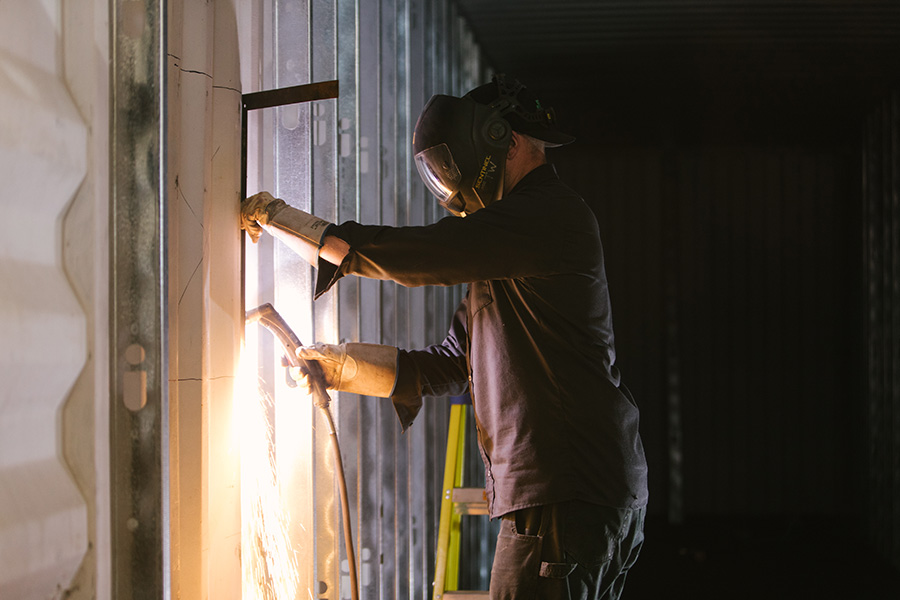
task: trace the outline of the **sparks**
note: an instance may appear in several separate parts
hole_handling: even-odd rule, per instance
[[[269,417],[272,406],[271,398],[257,386],[254,361],[246,359],[248,352],[242,352],[236,397],[240,416],[238,423],[241,448],[242,596],[245,600],[294,600],[299,587],[299,575],[296,556],[288,531],[289,517],[284,510],[278,483],[271,423]]]

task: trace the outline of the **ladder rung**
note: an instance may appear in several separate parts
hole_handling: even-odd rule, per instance
[[[444,591],[444,598],[450,597],[456,600],[480,600],[485,598],[489,598],[489,591]]]
[[[481,488],[453,488],[452,500],[456,514],[473,515],[484,515],[488,514],[488,505],[485,490]]]

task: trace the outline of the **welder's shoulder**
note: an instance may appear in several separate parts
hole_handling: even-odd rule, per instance
[[[578,193],[560,180],[555,179],[548,181],[529,190],[534,201],[546,212],[552,212],[557,218],[575,223],[579,223],[588,228],[596,227],[596,220],[593,213],[588,205]]]

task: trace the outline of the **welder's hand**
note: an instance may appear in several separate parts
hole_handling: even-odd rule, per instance
[[[312,389],[309,377],[309,373],[306,367],[301,365],[300,367],[289,367],[288,372],[290,376],[298,386],[304,390],[308,394],[312,394]]]
[[[246,230],[254,243],[258,242],[262,232],[262,225],[268,224],[271,218],[284,207],[287,206],[283,200],[274,198],[269,192],[261,192],[243,200],[241,207],[241,229]]]
[[[306,260],[311,266],[318,267],[319,253],[323,246],[326,232],[332,223],[289,205],[281,199],[277,199],[267,192],[262,192],[243,200],[241,210],[242,228],[247,230],[254,242],[258,240],[262,229],[280,240]],[[333,259],[334,252],[330,247],[324,256],[325,260]],[[347,253],[346,249],[340,259]],[[336,240],[346,244],[341,240],[334,238]]]
[[[340,381],[346,359],[346,352],[345,345],[335,345],[319,343],[309,346],[299,347],[296,352],[299,359],[310,361],[317,361],[321,367],[325,380],[327,389],[337,389],[337,385]],[[305,377],[308,381],[308,374],[304,367],[290,369],[292,377],[302,385]],[[299,377],[294,376],[296,372]]]
[[[317,343],[312,346],[304,346],[297,349],[297,355],[300,359],[309,361],[314,360],[318,362],[325,376],[326,386],[330,389],[380,397],[390,397],[396,377],[398,349],[392,346],[358,343],[346,343],[338,345]],[[300,385],[309,388],[308,382],[300,369],[292,369],[291,374]]]

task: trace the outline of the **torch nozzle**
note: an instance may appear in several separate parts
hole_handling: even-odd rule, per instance
[[[271,331],[284,347],[290,366],[297,367],[301,364],[296,352],[302,344],[285,320],[269,302],[246,312],[245,324],[259,323]]]
[[[314,360],[310,361],[302,360],[297,356],[297,349],[303,345],[284,319],[270,303],[266,303],[255,309],[248,311],[245,316],[245,324],[258,323],[273,333],[283,346],[289,366],[301,368],[308,375],[314,402],[318,406],[323,406],[327,407],[330,402],[324,373],[320,364]]]

